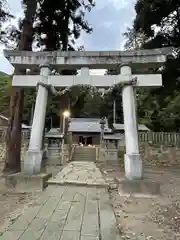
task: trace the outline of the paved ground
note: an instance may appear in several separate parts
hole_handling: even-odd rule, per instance
[[[48,181],[49,184],[55,184],[64,185],[68,184],[92,186],[102,186],[100,187],[107,186],[107,185],[99,169],[94,162],[81,162],[83,161],[77,162],[79,161],[75,162],[75,161],[70,163],[65,167],[64,167],[62,171]]]
[[[112,207],[110,203],[109,196],[106,188],[74,186],[67,186],[51,185],[42,193],[41,197],[37,200],[16,219],[12,223],[6,230],[1,232],[0,240],[11,240],[9,239],[18,240],[42,240],[46,239],[57,240],[108,240],[112,239],[116,240],[120,239],[115,217]],[[80,163],[84,165],[84,171],[88,171],[86,167],[91,165],[94,169],[94,173],[98,173],[98,181],[103,179],[101,174],[96,168],[94,164]],[[82,176],[83,169],[81,165],[81,172],[78,173]],[[91,174],[92,179],[96,179],[97,175],[92,176]],[[0,231],[5,228],[1,225]],[[64,171],[65,172],[68,176],[69,171]],[[87,180],[86,175],[83,179]],[[82,177],[80,181],[83,181]]]

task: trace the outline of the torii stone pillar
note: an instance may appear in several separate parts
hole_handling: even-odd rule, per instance
[[[134,88],[132,85],[127,85],[123,87],[122,92],[123,112],[124,118],[124,122],[125,140],[126,152],[124,156],[125,170],[125,176],[129,179],[131,180],[142,179],[143,175],[142,161],[141,158],[139,151],[138,131],[137,127],[136,104],[136,98]],[[121,68],[120,72],[120,76],[125,76],[129,78],[129,80],[132,80],[132,76],[131,67],[127,65],[122,65]]]
[[[44,149],[42,149],[42,144],[43,136],[45,121],[46,110],[48,97],[48,90],[44,87],[40,85],[39,84],[36,99],[35,109],[34,114],[32,127],[30,139],[29,148],[26,154],[24,161],[24,173],[30,175],[40,173],[43,155],[44,155]],[[43,83],[48,84],[48,77],[50,74],[50,68],[48,64],[44,64],[40,66],[40,81]]]

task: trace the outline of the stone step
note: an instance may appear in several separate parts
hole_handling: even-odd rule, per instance
[[[88,158],[95,157],[95,155],[83,155],[85,156],[81,155],[75,155],[77,154],[73,155],[74,156],[75,156],[83,158]]]
[[[81,153],[94,153],[96,151],[76,151],[74,152]]]
[[[91,161],[91,162],[96,158],[88,158],[90,159],[84,158],[72,158],[72,161],[87,161],[87,162]]]
[[[96,157],[83,157],[73,156],[73,158],[82,159],[91,159]]]
[[[95,151],[76,151],[76,150],[73,152],[77,153],[81,153],[84,154],[82,153],[86,154],[90,153],[91,154],[95,153]]]
[[[96,150],[95,148],[81,147],[77,147],[76,149],[75,147],[74,153],[72,159],[72,161],[82,161],[80,162],[84,161],[82,162],[88,161],[86,162],[91,162],[91,161],[96,159]]]
[[[74,154],[81,155],[95,155],[94,151],[93,153],[89,152],[86,153],[86,152],[81,153],[83,152],[74,152]]]
[[[85,159],[91,159],[93,157],[83,157],[73,156],[74,158]]]
[[[72,158],[73,161],[85,161],[89,162],[90,161],[94,161],[92,160],[96,158]]]
[[[74,153],[75,157],[76,156],[88,157],[91,156],[97,156],[94,154],[78,154]]]
[[[91,157],[95,157],[97,155],[83,155],[79,154],[78,156],[78,154],[74,154],[74,156],[81,157],[86,157],[84,158],[88,157],[87,158]]]

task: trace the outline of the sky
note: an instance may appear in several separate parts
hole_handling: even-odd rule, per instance
[[[124,43],[124,39],[122,35],[126,30],[128,26],[131,27],[134,16],[134,6],[135,0],[96,0],[96,5],[91,12],[86,15],[86,17],[89,23],[93,28],[92,34],[86,34],[82,33],[81,37],[76,44],[83,45],[86,50],[98,51],[105,50],[111,51],[112,50],[122,50]],[[22,15],[21,0],[7,0],[9,9],[11,13],[18,18]],[[12,73],[13,69],[9,62],[4,58],[3,53],[3,45],[0,48],[0,70],[10,74]]]

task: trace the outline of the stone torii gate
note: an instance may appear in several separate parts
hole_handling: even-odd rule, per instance
[[[38,85],[34,115],[31,134],[29,147],[24,160],[24,173],[30,175],[36,174],[40,172],[43,155],[42,142],[44,126],[45,122],[46,108],[48,96],[48,90],[46,86],[51,86],[61,88],[65,88],[74,85],[83,84],[96,86],[98,88],[109,88],[116,84],[122,83],[122,97],[124,117],[125,138],[126,152],[124,156],[125,168],[125,174],[127,178],[131,180],[136,179],[142,179],[143,175],[142,161],[139,151],[138,132],[137,128],[136,109],[136,100],[134,88],[137,87],[158,87],[162,86],[162,76],[159,74],[148,74],[132,75],[132,70],[133,72],[155,67],[160,67],[166,62],[167,56],[172,50],[168,48],[163,49],[145,50],[122,51],[78,52],[63,52],[59,51],[49,52],[44,52],[12,51],[5,50],[4,55],[19,72],[28,69],[39,72],[41,75],[28,75],[24,76],[18,75],[13,77],[12,85],[20,87],[35,87]],[[81,70],[81,76],[64,76],[50,75],[51,73],[50,68],[57,69],[74,69]],[[93,76],[89,74],[89,69],[103,69],[116,68],[119,67],[119,75]]]

